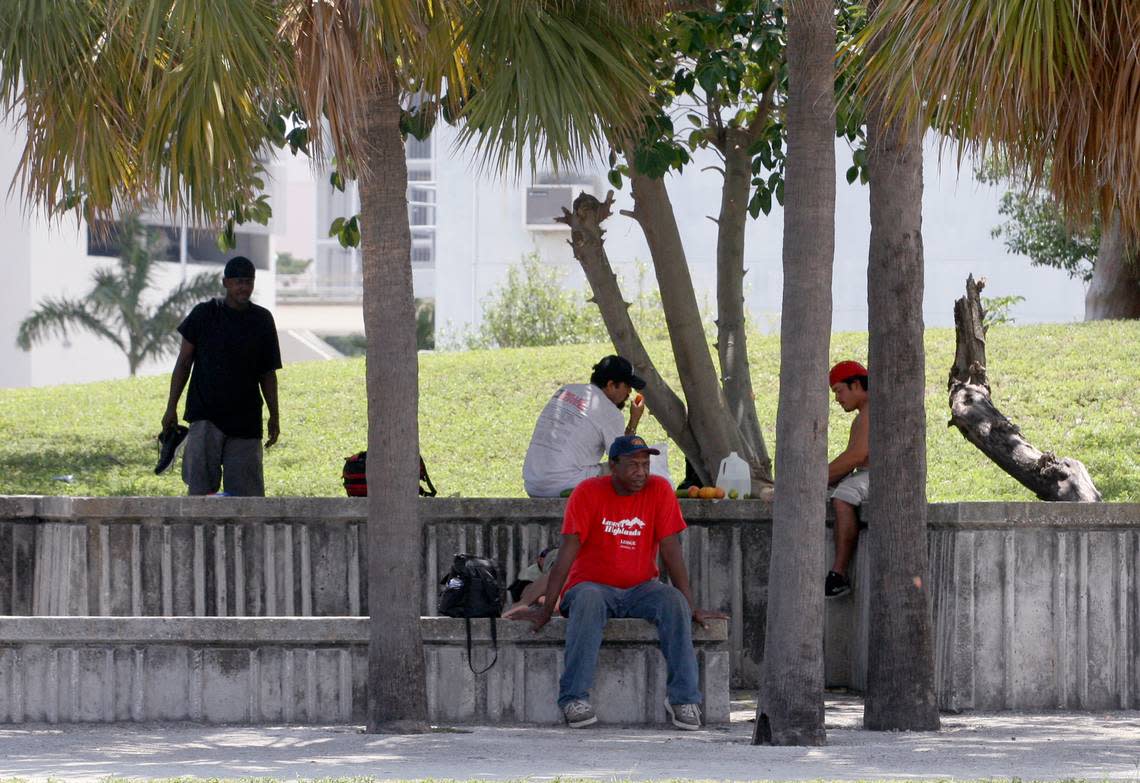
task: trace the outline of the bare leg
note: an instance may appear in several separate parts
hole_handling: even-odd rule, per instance
[[[835,514],[834,536],[835,540],[835,559],[831,570],[846,577],[848,567],[855,550],[859,533],[858,523],[854,506],[844,501],[837,499],[833,499]]]

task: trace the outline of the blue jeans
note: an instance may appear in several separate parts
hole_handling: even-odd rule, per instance
[[[698,683],[698,666],[692,642],[691,608],[679,590],[656,580],[651,580],[627,589],[623,589],[586,581],[575,585],[563,595],[560,612],[568,617],[565,645],[564,670],[560,680],[559,707],[575,700],[587,700],[592,684],[605,624],[609,618],[635,618],[647,620],[657,626],[660,648],[667,665],[666,695],[671,704],[698,704],[702,701]]]

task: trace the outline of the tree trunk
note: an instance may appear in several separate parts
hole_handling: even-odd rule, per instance
[[[1058,459],[1053,453],[1043,453],[1025,440],[1018,427],[997,410],[992,401],[986,374],[985,331],[982,325],[983,312],[980,299],[985,279],[975,282],[971,274],[966,283],[966,296],[955,301],[956,353],[948,384],[951,413],[950,425],[958,428],[965,438],[976,446],[1002,469],[1034,493],[1040,500],[1100,502],[1101,496],[1084,465],[1080,461],[1069,458]]]
[[[868,118],[870,225],[868,279],[870,388],[869,392],[871,483],[873,517],[868,668],[864,726],[873,730],[937,730],[940,726],[934,679],[934,651],[927,551],[924,322],[922,312],[924,265],[922,233],[922,129],[885,125],[884,110],[875,107]]]
[[[363,304],[367,346],[368,449],[367,478],[372,491],[368,498],[368,603],[370,622],[367,731],[371,732],[416,732],[428,730],[425,666],[419,620],[419,597],[423,594],[421,564],[422,531],[417,509],[418,481],[418,373],[410,250],[411,245],[406,196],[407,174],[404,145],[399,129],[400,105],[396,86],[383,80],[366,99],[364,158],[360,163],[359,186],[362,218]]]
[[[717,347],[721,370],[721,380],[726,404],[739,430],[746,452],[743,456],[753,468],[754,480],[771,481],[771,463],[756,411],[747,350],[744,298],[744,247],[752,173],[752,156],[748,149],[755,135],[750,128],[730,128],[725,131],[721,151],[724,157],[725,169],[717,236],[717,284],[718,330]]]
[[[789,92],[787,104],[788,145],[786,163],[783,260],[784,280],[781,328],[781,377],[776,438],[780,451],[773,509],[772,574],[780,576],[769,583],[766,643],[753,744],[816,745],[824,743],[822,628],[824,595],[822,574],[827,475],[828,355],[831,326],[831,285],[834,250],[835,164],[834,141],[834,61],[835,43],[834,4],[828,0],[794,0],[787,4]]]
[[[648,177],[634,170],[632,164],[630,176],[635,207],[629,215],[639,223],[649,246],[660,291],[672,348],[688,408],[689,424],[700,446],[700,462],[693,465],[706,483],[716,476],[720,461],[732,451],[745,452],[743,440],[724,403],[717,373],[709,352],[683,247],[673,211],[663,180]]]
[[[1092,277],[1085,299],[1085,321],[1140,318],[1140,254],[1134,249],[1135,245],[1123,235],[1119,211],[1114,211],[1104,228]]]
[[[581,265],[593,293],[593,300],[598,307],[615,348],[619,354],[630,360],[638,374],[646,380],[645,395],[649,409],[662,425],[669,437],[678,445],[693,464],[702,464],[700,446],[689,425],[684,403],[658,373],[629,316],[629,304],[625,301],[605,251],[601,223],[611,215],[613,195],[611,190],[604,203],[584,192],[574,200],[573,211],[556,220],[571,227],[570,244],[575,257]]]

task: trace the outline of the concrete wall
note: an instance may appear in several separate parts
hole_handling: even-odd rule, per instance
[[[328,617],[359,614],[367,604],[365,501],[356,499],[148,498],[0,498],[0,614],[254,616],[281,615]],[[929,517],[930,577],[940,704],[946,709],[1008,709],[1050,707],[1085,709],[1140,708],[1140,605],[1136,596],[1140,559],[1140,504],[981,503],[931,505]],[[684,502],[682,507],[690,526],[682,540],[698,603],[730,613],[729,650],[733,686],[754,687],[764,644],[770,541],[770,508],[760,501]],[[510,580],[556,535],[565,500],[435,499],[420,501],[425,527],[421,613],[434,614],[437,583],[456,551],[480,552],[502,560]],[[866,681],[873,522],[857,553],[854,593],[826,603],[825,654],[828,683],[862,689]]]
[[[368,620],[364,618],[154,618],[0,617],[0,723],[46,722],[50,723],[190,720],[211,723],[360,723],[366,721]],[[499,620],[498,660],[487,673],[476,676],[467,665],[465,623],[449,618],[424,618],[422,624],[428,687],[429,715],[433,722],[555,724],[563,720],[555,702],[566,623],[559,617],[536,635],[521,625]],[[665,669],[652,627],[638,620],[615,620],[606,629],[593,701],[602,723],[639,724],[664,722]],[[730,718],[725,624],[721,620],[695,636],[707,724],[727,723]],[[474,658],[479,669],[492,659],[488,620],[473,623]]]
[[[360,616],[367,605],[365,500],[348,498],[66,498],[0,497],[0,563],[12,563],[0,571],[0,615],[197,616]],[[685,513],[691,527],[682,540],[695,596],[702,605],[731,613],[729,650],[736,685],[754,683],[763,643],[769,545],[768,506],[758,500],[721,503],[685,501]],[[480,552],[504,562],[508,583],[549,544],[557,540],[565,500],[421,499],[426,526],[421,614],[435,614],[440,581],[456,552]]]
[[[1018,503],[932,504],[928,518],[931,598],[935,630],[935,665],[940,707],[947,710],[1044,709],[1140,709],[1140,504]],[[872,525],[861,537],[853,593],[827,604],[828,670],[830,683],[864,690],[870,649],[866,640],[871,622]]]
[[[236,617],[278,615],[362,615],[368,606],[366,500],[354,498],[70,498],[0,497],[0,563],[11,563],[11,568],[0,569],[0,614],[187,615],[194,617]],[[755,683],[764,639],[768,560],[768,505],[755,499],[722,504],[685,500],[685,516],[691,527],[682,540],[695,596],[704,606],[732,614],[729,648],[735,684]],[[421,499],[425,525],[421,613],[434,614],[440,581],[456,552],[480,552],[504,562],[508,582],[537,557],[539,550],[557,539],[565,500]]]

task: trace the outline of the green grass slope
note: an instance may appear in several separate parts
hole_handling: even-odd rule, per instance
[[[1038,326],[1004,326],[991,329],[988,342],[989,375],[996,404],[1036,447],[1084,461],[1106,500],[1140,502],[1140,370],[1137,366],[1140,321]],[[155,437],[165,402],[168,377],[138,379],[37,389],[0,390],[0,494],[177,495],[185,492],[177,472],[154,477]],[[561,383],[587,381],[591,365],[610,349],[605,344],[546,348],[423,354],[420,363],[420,436],[424,458],[441,495],[522,497],[521,465],[535,418],[548,397]],[[359,359],[291,365],[280,373],[282,438],[266,455],[267,492],[271,495],[340,496],[343,458],[366,446],[364,364]],[[926,381],[929,500],[1029,500],[1033,497],[948,426],[946,379],[954,348],[953,330],[932,328],[926,334]],[[770,449],[773,445],[778,387],[778,337],[752,337],[750,351],[758,411]],[[866,333],[834,334],[831,359],[866,358]],[[828,454],[835,455],[845,444],[850,417],[832,404]],[[667,344],[648,346],[665,377],[677,383]],[[665,440],[659,423],[647,415],[640,430],[649,441]],[[683,472],[683,458],[675,447],[669,455],[675,477]]]

